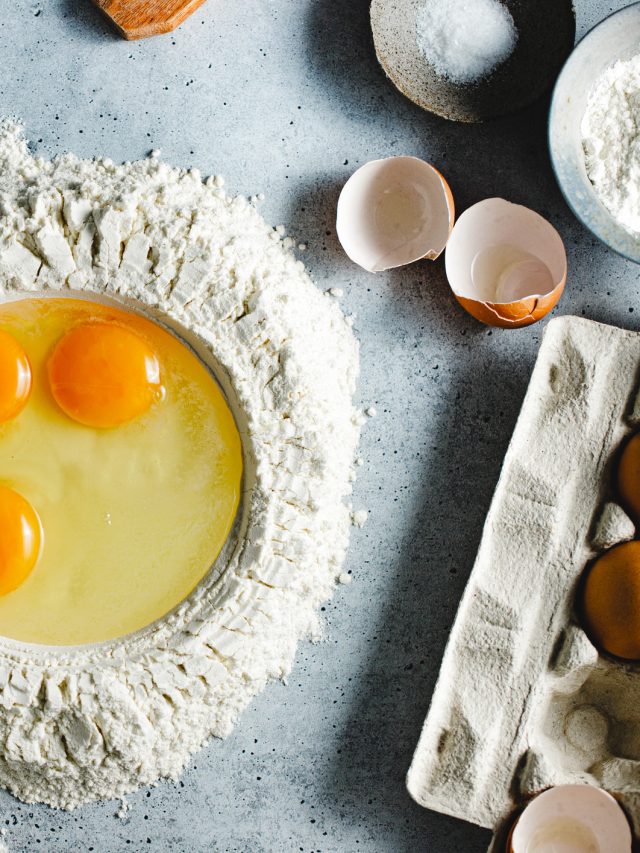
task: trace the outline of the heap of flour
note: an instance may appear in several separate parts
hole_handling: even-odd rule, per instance
[[[128,299],[173,318],[207,347],[234,409],[243,440],[246,466],[245,488],[236,539],[223,553],[224,563],[174,613],[142,632],[98,647],[25,647],[0,637],[0,783],[22,799],[69,809],[91,799],[116,797],[163,776],[176,777],[193,751],[212,735],[228,735],[239,713],[266,683],[289,673],[299,639],[319,635],[318,606],[330,596],[343,565],[352,517],[348,500],[354,475],[353,463],[363,414],[351,404],[358,370],[358,349],[350,327],[334,300],[314,287],[286,238],[266,224],[251,202],[224,194],[221,180],[169,167],[155,158],[120,166],[108,160],[85,161],[68,154],[49,161],[31,156],[15,123],[0,123],[0,293],[77,290]]]
[[[618,222],[633,233],[640,233],[640,53],[629,60],[617,62],[600,76],[590,94],[581,126],[582,139],[587,173],[599,198]]]

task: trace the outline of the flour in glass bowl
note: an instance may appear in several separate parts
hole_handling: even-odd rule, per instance
[[[31,156],[15,122],[0,122],[0,299],[20,294],[77,292],[124,299],[178,322],[219,367],[218,376],[234,410],[243,441],[246,479],[237,535],[223,551],[224,560],[173,613],[144,630],[104,645],[74,647],[23,646],[0,637],[0,784],[21,799],[68,809],[98,798],[115,798],[162,777],[177,777],[192,753],[212,735],[227,736],[241,711],[269,681],[288,675],[299,639],[320,635],[319,609],[340,579],[352,521],[351,494],[356,446],[364,416],[352,403],[359,363],[357,343],[335,300],[315,287],[291,251],[293,242],[266,224],[251,202],[224,194],[221,180],[168,166],[155,157],[118,166],[108,159],[89,161],[67,154],[51,161]]]
[[[600,200],[618,222],[632,233],[640,234],[640,53],[631,59],[618,61],[601,75],[590,94],[581,126],[581,132],[587,173]]]

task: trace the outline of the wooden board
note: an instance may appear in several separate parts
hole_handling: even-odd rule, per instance
[[[155,35],[169,32],[177,27],[202,4],[205,0],[92,0],[110,19],[124,38],[131,40],[146,38]]]

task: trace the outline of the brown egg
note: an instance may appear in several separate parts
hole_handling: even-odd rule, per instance
[[[622,502],[636,524],[640,524],[640,433],[636,433],[627,443],[620,458],[617,475],[618,490]]]
[[[629,660],[640,660],[640,541],[631,541],[619,545],[604,553],[592,566],[588,572],[582,592],[582,612],[585,629],[595,644],[604,651],[614,656]]]

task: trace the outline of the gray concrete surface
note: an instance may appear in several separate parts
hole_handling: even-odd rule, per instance
[[[356,488],[355,504],[371,509],[370,524],[354,533],[348,566],[355,580],[327,606],[327,643],[302,647],[288,686],[274,685],[258,698],[227,742],[214,742],[196,756],[178,785],[164,783],[130,796],[131,810],[123,821],[114,816],[119,804],[102,803],[68,814],[22,804],[0,792],[0,821],[11,853],[22,851],[244,851],[480,853],[488,848],[489,832],[418,808],[405,793],[404,779],[436,679],[444,647],[479,541],[482,525],[538,347],[543,324],[517,332],[490,331],[464,314],[451,298],[440,261],[374,277],[355,268],[341,252],[333,230],[337,191],[350,173],[367,159],[397,153],[416,154],[436,164],[450,181],[459,209],[492,194],[533,206],[557,226],[567,243],[570,269],[567,292],[558,310],[638,329],[639,269],[600,245],[576,223],[561,199],[550,171],[545,140],[546,102],[516,117],[479,127],[458,126],[422,113],[393,89],[377,66],[368,29],[367,0],[210,0],[175,34],[140,43],[126,43],[115,36],[88,0],[16,0],[3,3],[0,21],[0,112],[21,116],[35,150],[47,155],[70,149],[82,155],[134,159],[157,147],[169,161],[223,174],[236,192],[266,194],[264,214],[310,244],[305,259],[320,287],[341,286],[362,344],[361,398],[380,413],[366,428],[361,448],[366,464]],[[624,2],[577,1],[579,34]]]

